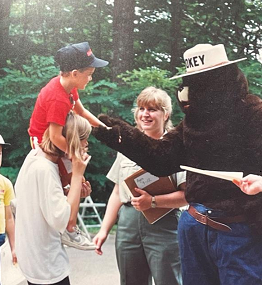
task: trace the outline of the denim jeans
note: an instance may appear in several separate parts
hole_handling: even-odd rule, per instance
[[[5,243],[5,239],[6,235],[4,234],[0,234],[0,246],[1,246]]]
[[[262,271],[261,267],[262,253],[262,237],[258,238],[253,236],[247,223],[234,223],[230,224],[232,232],[223,232],[202,224],[197,221],[185,210],[180,219],[178,229],[181,260],[182,268],[183,285],[231,285],[235,284],[240,285],[262,285]],[[211,210],[211,214],[208,214],[211,218],[225,216],[223,212],[210,209],[200,204],[192,204],[199,212],[205,214]]]

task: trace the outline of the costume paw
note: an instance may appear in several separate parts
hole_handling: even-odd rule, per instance
[[[114,144],[119,144],[119,133],[120,135],[119,127],[117,126],[107,128],[102,126],[97,127],[93,128],[92,129],[92,135],[97,139],[109,146],[113,148]],[[106,122],[102,121],[108,125],[108,121]]]
[[[98,119],[103,122],[103,123],[109,127],[112,127],[112,118],[105,114],[100,114],[99,116],[98,114]]]

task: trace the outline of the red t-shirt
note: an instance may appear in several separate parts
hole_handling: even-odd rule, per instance
[[[48,127],[50,123],[55,123],[59,125],[64,126],[66,121],[66,117],[69,112],[74,106],[74,101],[78,101],[79,97],[76,87],[71,92],[73,99],[70,103],[70,95],[66,93],[65,89],[63,87],[60,82],[60,75],[50,80],[50,81],[46,86],[42,88],[39,94],[30,120],[30,124],[28,132],[31,137],[37,137],[39,144],[42,140],[43,134]]]

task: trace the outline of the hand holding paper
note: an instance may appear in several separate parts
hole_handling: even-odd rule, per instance
[[[180,168],[185,170],[201,174],[218,178],[227,180],[229,181],[238,180],[238,181],[242,179],[243,177],[243,172],[234,172],[220,171],[216,171],[204,170],[187,166],[180,165]]]
[[[235,180],[233,180],[233,184],[234,183],[245,193],[249,195],[255,195],[261,192],[262,192],[262,176],[259,175],[249,174],[242,179],[237,181]]]

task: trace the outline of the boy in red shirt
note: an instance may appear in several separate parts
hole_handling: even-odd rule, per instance
[[[67,154],[67,145],[65,137],[62,134],[62,129],[65,124],[67,114],[72,110],[89,121],[92,126],[96,127],[100,125],[106,126],[82,105],[81,101],[78,94],[78,89],[83,90],[92,79],[95,68],[107,66],[108,62],[98,58],[93,54],[88,42],[80,43],[69,45],[58,50],[55,59],[56,63],[60,66],[60,75],[50,80],[48,84],[42,88],[38,96],[30,121],[30,125],[28,131],[31,140],[31,144],[34,149],[41,143],[43,134],[48,127],[52,143]],[[76,225],[77,217],[75,217],[75,221],[69,224],[65,232],[62,237],[67,245],[82,249],[89,249],[94,248],[93,244],[77,229]],[[60,174],[62,173],[61,168],[62,166],[60,160]],[[62,179],[64,187],[67,184]],[[87,186],[84,187],[90,187],[89,183]]]

